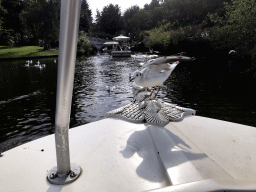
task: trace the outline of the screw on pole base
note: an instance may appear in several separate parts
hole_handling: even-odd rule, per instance
[[[70,183],[74,181],[79,177],[81,173],[81,169],[78,165],[72,164],[71,165],[71,170],[69,174],[67,175],[62,175],[58,174],[57,169],[57,167],[53,167],[49,172],[47,176],[48,181],[53,184],[60,185],[64,185]]]

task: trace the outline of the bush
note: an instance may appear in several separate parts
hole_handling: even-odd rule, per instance
[[[169,24],[165,24],[148,32],[149,35],[144,38],[144,42],[146,46],[146,47],[155,49],[156,50],[164,50],[170,47],[171,46],[177,46],[178,42],[184,39],[184,35],[183,31],[179,29],[177,30],[172,30]]]
[[[92,46],[89,40],[84,37],[82,37],[78,39],[77,50],[77,54],[80,55],[86,54],[92,51],[92,49],[93,51]]]
[[[20,40],[20,37],[18,33],[17,33],[13,30],[9,30],[3,29],[1,32],[0,41],[2,46],[3,45],[10,46],[14,46],[18,44]]]

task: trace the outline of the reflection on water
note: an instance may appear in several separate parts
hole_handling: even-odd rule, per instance
[[[115,59],[112,58],[108,55],[104,55],[102,56],[91,57],[87,60],[78,60],[76,68],[75,76],[74,89],[71,119],[71,127],[99,120],[104,118],[105,114],[109,111],[127,104],[132,100],[132,94],[130,85],[129,80],[129,73],[136,69],[135,60],[131,58]],[[107,87],[110,87],[110,91],[107,90]]]
[[[40,59],[40,62],[46,64],[45,68],[41,69],[34,67],[24,67],[25,60],[1,62],[0,69],[0,152],[28,141],[50,134],[54,132],[57,65],[54,61],[55,57],[50,59]],[[195,109],[198,115],[245,124],[247,125],[256,126],[256,121],[254,117],[256,113],[256,106],[255,102],[256,94],[254,90],[255,82],[242,80],[239,74],[235,72],[230,73],[229,68],[220,67],[224,63],[216,65],[215,61],[198,61],[200,60],[189,63],[181,63],[174,71],[171,77],[167,80],[163,89],[160,93],[159,97],[167,102],[175,103],[181,106]],[[75,75],[73,96],[72,103],[70,128],[102,119],[107,112],[127,104],[132,101],[132,96],[131,85],[129,82],[129,73],[141,67],[140,63],[145,59],[140,57],[122,58],[113,59],[108,55],[103,55],[77,59]],[[32,60],[35,65],[37,60]],[[110,91],[106,89],[109,87]]]

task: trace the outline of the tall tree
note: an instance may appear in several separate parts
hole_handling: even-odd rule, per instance
[[[102,11],[100,15],[99,21],[98,22],[100,29],[101,30],[107,34],[114,35],[119,31],[122,29],[121,11],[120,7],[116,4],[117,5],[110,4],[106,6],[105,6]]]
[[[149,4],[145,4],[144,7],[145,10],[153,10],[158,7],[160,7],[160,0],[151,0],[151,3]]]
[[[156,27],[158,23],[162,21],[164,18],[164,10],[162,6],[161,5],[161,1],[159,0],[151,0],[151,3],[150,4],[146,4],[144,5],[144,9],[148,11],[150,14],[151,24],[150,28],[152,28]]]
[[[94,23],[92,24],[93,26],[93,32],[99,32],[100,30],[100,22],[101,14],[99,10],[97,8],[96,10],[96,14]]]
[[[134,29],[138,31],[145,30],[151,29],[150,28],[151,24],[150,13],[147,11],[143,9],[140,9],[139,11],[135,13],[132,19],[132,22],[134,26]]]
[[[6,11],[6,12],[3,16],[3,22],[2,26],[3,28],[13,34],[10,35],[14,35],[16,40],[19,41],[23,42],[24,28],[24,24],[22,20],[21,15],[22,12],[26,7],[28,5],[28,1],[24,0],[2,0],[2,6]],[[16,35],[19,34],[19,37]]]
[[[2,28],[3,19],[4,15],[8,12],[7,11],[2,5],[2,0],[0,0],[0,31]]]
[[[37,43],[41,39],[43,44],[45,50],[46,50],[50,49],[52,45],[56,44],[58,40],[59,31],[60,9],[60,0],[37,0],[30,3],[30,9],[25,13],[24,13],[26,20],[26,24],[28,28]]]
[[[182,26],[199,24],[203,22],[209,12],[210,13],[215,12],[218,7],[223,6],[223,2],[229,1],[231,0],[220,0],[216,1],[208,0],[164,0],[163,6],[165,10],[165,14],[166,18],[167,19],[172,23],[177,25],[175,26],[179,26],[182,25]]]
[[[135,14],[140,10],[139,6],[135,5],[136,6],[132,6],[125,11],[123,16],[124,24],[124,28],[126,32],[132,34],[133,37],[135,32],[134,24],[132,19]]]
[[[92,25],[92,11],[91,11],[87,2],[87,0],[82,0],[81,5],[81,10],[80,19],[79,30],[81,30],[87,32],[88,32],[90,28]]]

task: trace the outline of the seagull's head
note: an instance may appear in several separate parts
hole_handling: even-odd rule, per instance
[[[129,75],[129,78],[130,82],[134,80],[138,79],[142,77],[142,75],[141,71],[138,70],[134,72]]]

